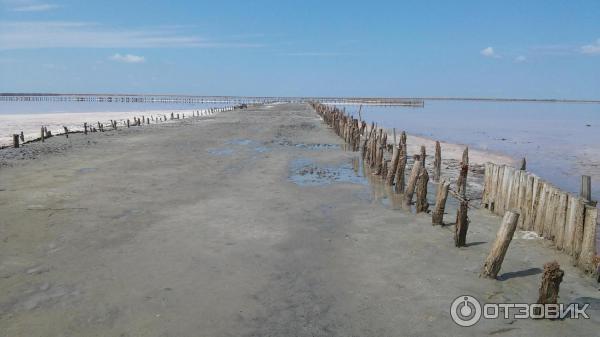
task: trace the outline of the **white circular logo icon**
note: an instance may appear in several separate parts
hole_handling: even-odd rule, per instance
[[[453,321],[457,324],[464,327],[468,327],[472,326],[477,323],[480,319],[482,315],[482,310],[481,305],[473,296],[463,295],[456,298],[452,303],[450,311]]]

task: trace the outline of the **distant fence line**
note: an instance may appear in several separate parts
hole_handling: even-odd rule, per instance
[[[561,250],[572,257],[572,263],[586,272],[592,273],[596,272],[596,237],[598,214],[597,205],[588,198],[575,196],[561,190],[531,173],[508,166],[487,163],[485,169],[484,188],[482,198],[482,205],[494,213],[500,215],[504,215],[506,211],[517,210],[520,214],[518,221],[518,227],[523,230],[536,232],[540,237],[553,241],[557,250]]]
[[[106,95],[84,94],[63,95],[41,94],[0,94],[0,101],[11,102],[93,102],[136,103],[173,103],[196,104],[206,103],[259,104],[283,102],[295,102],[299,103],[316,102],[331,104],[356,104],[395,106],[407,106],[424,107],[424,101],[419,99],[389,98],[370,98],[320,97],[265,97],[239,96],[196,96],[174,95]]]

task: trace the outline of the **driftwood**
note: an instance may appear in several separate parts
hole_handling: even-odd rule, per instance
[[[438,184],[436,196],[436,202],[434,210],[432,214],[432,225],[443,225],[443,218],[445,210],[445,205],[447,200],[450,183],[446,180],[441,180]]]
[[[519,213],[512,211],[507,211],[505,214],[490,252],[483,265],[480,276],[485,278],[496,279],[513,236],[516,229],[519,216]]]

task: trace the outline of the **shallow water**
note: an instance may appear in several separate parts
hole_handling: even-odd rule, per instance
[[[600,104],[562,103],[487,102],[481,101],[426,101],[424,108],[367,106],[363,106],[361,113],[363,119],[369,122],[374,121],[384,128],[402,130],[408,133],[448,142],[468,145],[477,148],[505,154],[517,159],[526,157],[528,170],[555,184],[559,187],[574,193],[579,193],[581,174],[592,175],[593,198],[600,199]],[[345,106],[346,110],[355,114],[358,110],[358,106]]]

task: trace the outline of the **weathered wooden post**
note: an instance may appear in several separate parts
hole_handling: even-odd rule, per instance
[[[432,225],[438,225],[443,226],[443,219],[450,183],[444,179],[438,183],[437,191],[436,196],[436,202],[434,210],[432,214]]]
[[[127,128],[130,128],[130,121],[128,118],[126,122]]]
[[[433,180],[436,181],[440,181],[441,173],[441,146],[439,141],[436,141],[435,148],[434,167]]]
[[[505,214],[489,254],[485,261],[481,271],[480,276],[485,278],[496,279],[502,265],[505,256],[517,226],[519,215],[519,213],[512,211],[507,211]]]
[[[520,170],[525,171],[526,169],[526,159],[524,156],[521,160],[520,165]]]
[[[87,122],[84,122],[84,134],[87,135],[88,133],[88,127]]]
[[[417,184],[416,195],[416,212],[419,213],[423,212],[427,212],[428,208],[429,208],[429,204],[427,200],[427,189],[428,185],[429,177],[428,173],[426,169],[422,167],[420,171]]]
[[[460,170],[458,179],[456,184],[457,186],[457,193],[462,196],[466,198],[467,177],[468,173],[468,168],[469,168],[468,164],[465,164],[461,163],[461,170]]]
[[[468,201],[464,199],[459,199],[459,207],[457,213],[457,219],[455,227],[455,233],[454,237],[455,241],[455,247],[462,247],[466,246],[466,236],[468,229],[469,224],[468,213]]]
[[[420,149],[420,153],[421,163],[422,167],[425,167],[426,155],[426,149],[424,145],[422,145]]]
[[[587,202],[591,202],[591,176],[586,175],[582,175],[581,179],[581,183],[580,196]]]
[[[68,138],[69,136],[69,132],[67,127],[65,126],[63,126],[64,130],[65,137]]]
[[[560,266],[557,261],[553,261],[545,264],[541,284],[539,290],[539,296],[536,304],[557,304],[558,297],[560,286],[564,276],[564,271],[560,269]],[[534,308],[534,314],[540,315],[540,308]]]
[[[415,155],[413,164],[411,172],[405,192],[405,201],[406,205],[410,205],[412,202],[412,200],[416,186],[417,180],[421,170],[423,168],[421,164],[421,160],[419,155]]]
[[[400,153],[400,148],[396,145],[394,145],[393,150],[393,154],[392,158],[391,165],[389,168],[386,180],[386,182],[388,186],[392,186],[394,182],[394,177],[395,177],[399,161]]]
[[[44,142],[45,142],[45,137],[46,135],[44,127],[41,127],[41,141]]]
[[[14,148],[19,148],[20,146],[19,142],[20,136],[19,134],[13,134],[13,144]]]
[[[20,138],[21,142],[24,142],[25,141],[24,136],[24,134],[22,130],[20,133]]]

